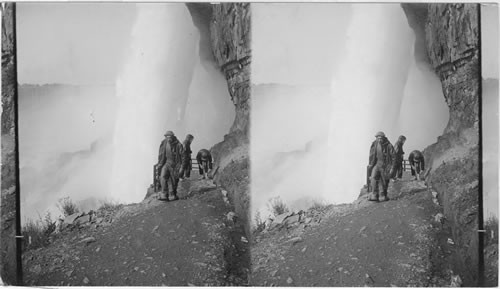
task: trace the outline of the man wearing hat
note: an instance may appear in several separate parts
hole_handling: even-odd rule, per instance
[[[171,187],[170,194],[174,200],[178,200],[177,189],[181,167],[184,161],[184,149],[182,145],[175,136],[172,131],[168,131],[165,133],[165,137],[160,146],[159,155],[159,159],[157,167],[161,169],[160,176],[161,192],[158,199],[169,201],[169,191],[168,184],[170,181]]]
[[[402,167],[404,155],[403,146],[406,140],[406,138],[404,135],[400,135],[394,146],[395,152],[395,164],[394,171],[395,169],[395,174],[394,178],[396,179],[396,178],[400,179],[402,178],[403,170],[403,165]]]
[[[384,132],[377,132],[376,139],[372,144],[370,149],[369,164],[369,168],[371,168],[371,193],[369,199],[371,201],[378,201],[382,202],[388,200],[387,193],[388,184],[394,169],[393,165],[395,157],[394,156],[394,149],[392,145],[385,136]],[[379,198],[379,181],[382,186],[382,191]]]
[[[411,173],[413,177],[414,175],[416,180],[420,180],[420,173],[425,170],[425,165],[423,153],[418,150],[415,150],[410,153],[409,157],[409,161],[411,168]]]
[[[207,177],[208,171],[212,169],[212,157],[209,151],[205,149],[201,149],[198,153],[196,158],[198,163],[199,171],[200,175],[202,175],[202,179],[206,179]]]
[[[190,146],[194,138],[191,134],[187,134],[186,138],[183,143],[184,151],[184,160],[180,174],[180,181],[182,181],[184,177],[185,178],[189,178],[192,168],[192,164],[191,159],[192,155],[192,151]]]

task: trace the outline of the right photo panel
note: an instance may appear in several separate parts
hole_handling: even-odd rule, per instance
[[[254,286],[385,287],[453,287],[498,286],[498,6],[477,4],[351,3],[252,3],[251,152],[251,242],[252,270],[250,284]]]

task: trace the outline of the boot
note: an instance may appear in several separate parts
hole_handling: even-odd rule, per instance
[[[158,197],[159,200],[163,201],[167,201],[167,202],[169,201],[168,196],[169,195],[165,192],[159,192]]]
[[[178,198],[177,193],[175,190],[173,193],[174,199],[173,197],[174,202],[175,200],[179,200],[179,196]]]
[[[369,201],[378,201],[378,193],[373,192],[370,194]]]
[[[387,197],[387,193],[382,193],[380,197],[379,196],[379,201],[382,202],[388,201],[390,199]]]

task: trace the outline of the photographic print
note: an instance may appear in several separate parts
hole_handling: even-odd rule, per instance
[[[232,3],[215,5],[203,3],[10,3],[4,6],[4,31],[8,33],[3,58],[16,51],[17,88],[17,123],[2,123],[16,127],[19,162],[20,205],[21,241],[23,285],[36,286],[236,286],[247,284],[250,263],[246,219],[248,140],[247,136],[248,118],[247,108],[250,53],[250,4]],[[2,278],[12,284],[16,279],[16,266],[3,266]],[[10,39],[15,39],[15,47],[7,46]]]
[[[252,286],[384,287],[471,286],[481,285],[497,286],[498,198],[498,6],[471,4],[352,3],[253,3],[252,8],[253,33],[251,162],[252,202]],[[479,194],[484,194],[486,227],[482,229],[483,212],[478,205]],[[482,175],[480,155],[480,116],[482,120]]]
[[[498,287],[498,100],[499,34],[498,5],[478,3],[359,3],[355,2],[239,3],[85,3],[12,3],[1,4],[2,20],[2,166],[0,222],[0,272],[2,284],[34,286],[190,286],[329,287]]]

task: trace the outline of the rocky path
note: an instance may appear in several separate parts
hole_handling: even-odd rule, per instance
[[[256,236],[252,249],[252,266],[253,270],[251,284],[257,286],[371,286],[382,287],[399,286],[449,286],[452,272],[445,266],[444,261],[454,248],[448,241],[450,231],[435,217],[442,209],[433,199],[433,195],[422,182],[411,181],[407,175],[404,180],[391,184],[389,195],[391,201],[380,203],[369,202],[366,195],[352,204],[329,207],[315,217],[300,218],[300,222],[295,222]]]
[[[117,212],[112,223],[106,226],[89,226],[64,233],[48,247],[24,253],[26,285],[52,286],[57,285],[88,286],[94,285],[107,286],[202,286],[244,285],[249,268],[248,243],[243,235],[244,231],[227,218],[230,208],[224,200],[220,189],[207,181],[189,181],[182,184],[179,193],[181,200],[170,202],[163,202],[150,198],[140,204],[126,206]]]

